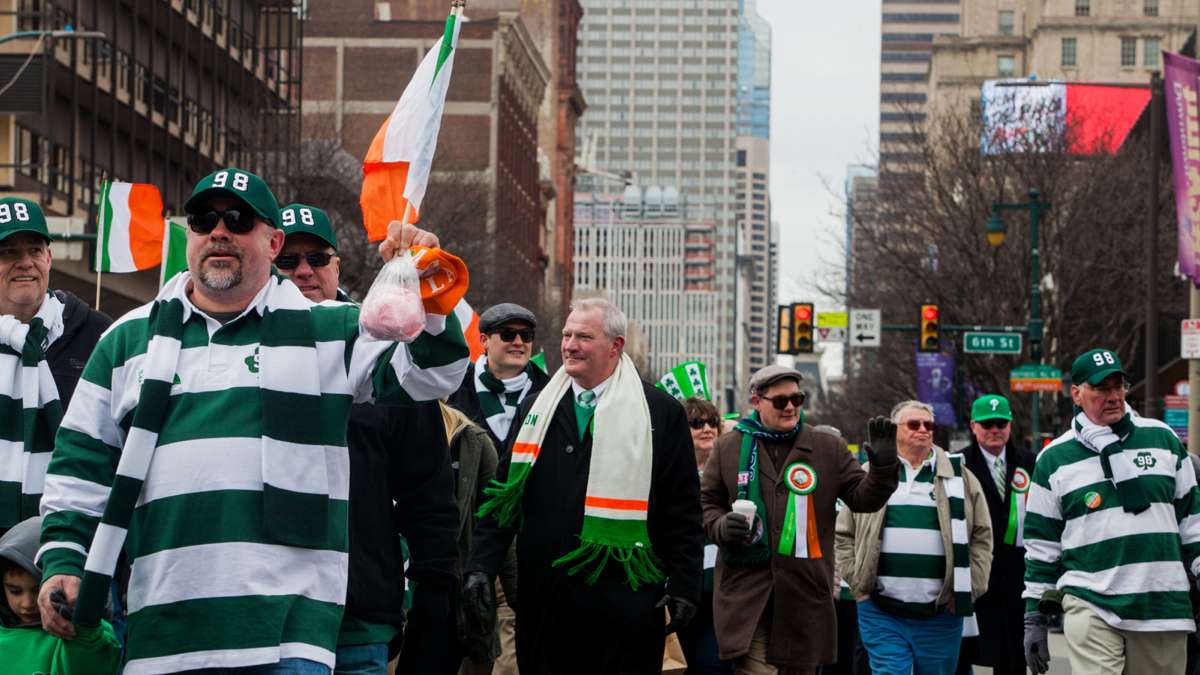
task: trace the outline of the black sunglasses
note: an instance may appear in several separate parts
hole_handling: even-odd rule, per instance
[[[190,229],[197,234],[205,235],[210,233],[216,228],[217,224],[223,221],[230,232],[236,234],[244,234],[249,232],[254,228],[257,217],[253,210],[246,208],[234,208],[221,211],[215,210],[210,210],[199,213],[188,213],[187,222]]]
[[[928,431],[932,433],[936,430],[936,425],[934,421],[916,420],[908,420],[904,425],[911,431],[916,431],[920,430],[922,426]]]
[[[492,333],[500,336],[501,340],[506,343],[513,342],[518,334],[525,343],[531,343],[535,337],[535,330],[531,329],[526,329],[520,330],[509,328],[501,328]]]
[[[774,397],[760,396],[760,398],[770,402],[776,410],[784,410],[789,403],[796,408],[800,408],[806,400],[806,396],[803,392],[786,396],[778,396]]]
[[[709,418],[697,418],[689,420],[689,426],[693,429],[698,430],[706,426],[710,426],[716,429],[720,429],[720,422],[717,420]]]
[[[329,265],[335,254],[325,252],[310,253],[303,256],[296,254],[282,254],[277,256],[275,260],[275,266],[280,269],[285,270],[291,270],[297,268],[302,257],[310,267],[315,268],[323,267]]]
[[[1004,428],[1010,423],[1008,420],[1000,419],[991,419],[977,422],[977,424],[986,429]]]

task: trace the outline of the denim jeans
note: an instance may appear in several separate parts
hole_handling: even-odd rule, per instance
[[[876,675],[954,675],[962,634],[963,618],[946,611],[924,620],[896,616],[881,609],[869,598],[857,604],[860,637],[870,657],[871,672]]]
[[[333,675],[387,675],[388,669],[388,643],[374,643],[372,644],[338,646],[336,653],[336,664]]]
[[[293,658],[286,658],[276,663],[235,668],[216,668],[188,671],[187,675],[331,675],[328,667],[322,664],[305,659]]]

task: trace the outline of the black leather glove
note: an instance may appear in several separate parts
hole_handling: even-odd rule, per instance
[[[1038,611],[1024,613],[1024,655],[1028,668],[1036,675],[1042,675],[1049,671],[1050,659],[1048,644],[1048,634],[1049,618]]]
[[[744,545],[747,541],[750,531],[750,524],[742,514],[731,511],[719,519],[716,523],[715,540],[720,546],[735,547]]]
[[[482,635],[492,627],[492,617],[495,611],[494,586],[488,575],[480,571],[468,572],[465,578],[461,597],[467,633],[471,635]]]
[[[685,629],[694,617],[697,611],[697,606],[692,602],[684,598],[666,594],[655,606],[661,608],[665,607],[668,611],[669,621],[664,629],[667,634]]]
[[[871,465],[884,467],[893,466],[897,461],[897,454],[896,437],[897,427],[888,417],[876,417],[868,420],[867,438],[868,436],[867,454]]]

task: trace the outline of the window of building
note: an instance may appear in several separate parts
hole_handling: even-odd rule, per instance
[[[1073,37],[1063,37],[1061,44],[1061,65],[1064,67],[1073,67],[1077,65],[1077,38]]]
[[[1075,0],[1075,16],[1082,17],[1090,16],[1090,0]]]
[[[997,58],[997,72],[999,77],[1013,77],[1015,73],[1015,57],[1011,55],[999,55]]]
[[[1155,67],[1159,66],[1160,62],[1161,42],[1159,37],[1148,37],[1144,39],[1143,62],[1146,67]]]
[[[1143,0],[1143,15],[1149,17],[1155,17],[1159,16],[1159,0]]]
[[[1000,35],[1006,36],[1010,36],[1014,34],[1014,10],[1000,10],[998,13],[998,30]]]
[[[1131,67],[1136,66],[1136,55],[1137,39],[1133,37],[1122,37],[1120,41],[1120,65],[1123,67]]]

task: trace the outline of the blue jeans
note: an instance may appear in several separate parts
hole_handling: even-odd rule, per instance
[[[882,610],[869,598],[857,604],[860,637],[869,655],[872,675],[954,675],[956,667],[963,627],[963,619],[945,610],[931,618],[915,619],[896,616]]]
[[[334,675],[387,675],[388,669],[388,643],[374,643],[372,644],[339,646],[336,651],[336,663]]]
[[[286,658],[274,664],[268,664],[235,668],[217,668],[188,671],[188,675],[331,675],[328,667],[322,664],[305,659],[293,658]]]

